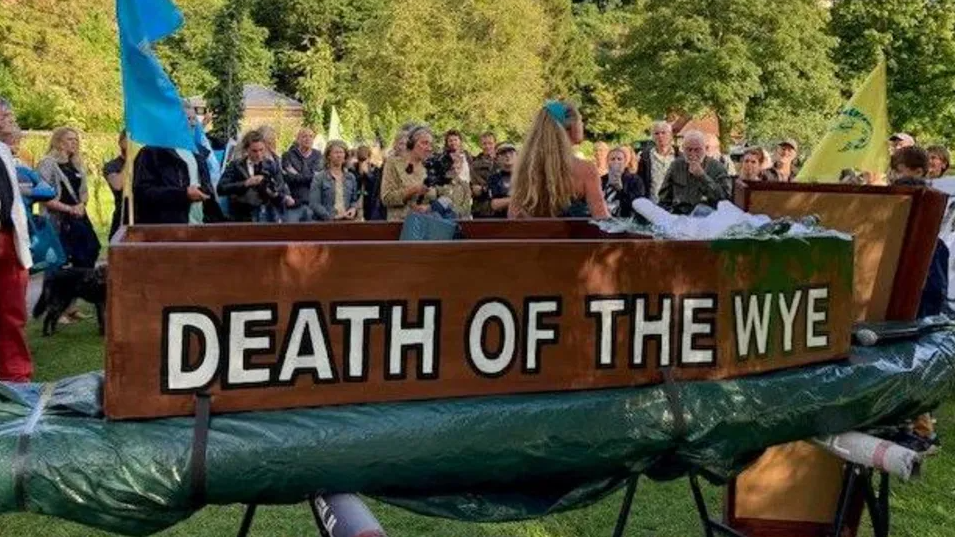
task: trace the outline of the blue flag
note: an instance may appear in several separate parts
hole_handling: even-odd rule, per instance
[[[126,126],[130,139],[143,145],[196,151],[195,136],[190,128],[178,91],[163,69],[153,51],[153,44],[176,31],[183,22],[183,17],[171,0],[117,0],[117,16],[119,29]]]

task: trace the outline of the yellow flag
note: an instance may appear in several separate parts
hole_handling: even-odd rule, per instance
[[[135,221],[134,217],[133,188],[134,163],[139,151],[142,147],[142,145],[128,138],[127,155],[123,172],[123,177],[124,181],[123,188],[123,196],[124,206],[118,209],[122,210],[128,208],[128,219],[129,225],[133,225]]]
[[[822,140],[816,146],[809,160],[802,168],[796,178],[797,182],[820,182],[827,183],[838,182],[841,172],[846,169],[852,169],[858,172],[870,172],[877,178],[882,176],[888,168],[889,158],[887,143],[889,136],[886,64],[884,58],[869,75],[862,86],[845,106],[841,108]]]

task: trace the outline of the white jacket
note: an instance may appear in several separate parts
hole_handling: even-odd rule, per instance
[[[16,250],[20,263],[26,270],[33,265],[30,250],[30,242],[26,212],[20,197],[20,191],[13,156],[8,146],[0,141],[0,164],[5,167],[10,180],[13,194],[12,218],[14,225]]]

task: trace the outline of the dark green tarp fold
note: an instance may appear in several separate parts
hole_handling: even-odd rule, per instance
[[[208,503],[294,503],[317,491],[365,493],[422,513],[474,521],[500,521],[535,517],[592,503],[610,493],[628,477],[639,472],[655,479],[674,479],[693,469],[718,482],[733,476],[769,446],[799,439],[896,422],[934,407],[955,392],[955,330],[929,334],[917,340],[870,348],[854,348],[851,360],[726,381],[685,383],[673,386],[679,402],[674,406],[664,386],[598,391],[351,406],[213,416],[208,439],[206,493]],[[0,513],[21,510],[46,514],[129,535],[148,535],[185,519],[202,506],[190,504],[190,465],[193,419],[182,418],[134,422],[110,422],[101,417],[102,376],[91,374],[44,385],[0,385]],[[22,438],[33,422],[27,443]]]

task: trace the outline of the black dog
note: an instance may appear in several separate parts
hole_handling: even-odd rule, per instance
[[[45,313],[42,332],[44,336],[49,336],[55,333],[58,321],[63,314],[76,299],[80,298],[95,306],[100,335],[104,334],[104,318],[106,295],[107,266],[101,265],[93,269],[69,267],[63,268],[44,278],[42,293],[32,312],[34,318],[38,318]]]

